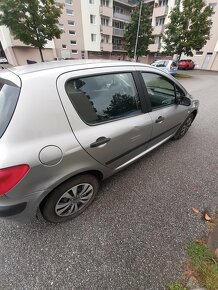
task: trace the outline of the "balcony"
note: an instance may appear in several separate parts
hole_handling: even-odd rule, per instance
[[[159,34],[163,33],[164,29],[164,25],[158,25],[160,26],[155,26],[153,29],[153,35],[161,35]]]
[[[112,43],[101,43],[101,50],[104,51],[112,52]]]
[[[113,17],[118,19],[121,20],[128,22],[130,22],[131,18],[130,15],[123,14],[114,12]]]
[[[112,26],[108,26],[100,25],[100,32],[103,34],[108,35],[112,35],[112,30],[113,32]]]
[[[160,50],[161,44],[159,43],[153,43],[155,44],[150,44],[149,47],[150,52],[158,52]]]
[[[159,17],[166,16],[168,13],[168,6],[161,6],[157,7],[154,7],[153,12],[153,17]]]
[[[114,28],[113,26],[113,35],[115,36],[124,37],[125,31],[124,29]]]
[[[123,44],[113,44],[113,51],[126,51]]]
[[[112,18],[113,16],[113,9],[109,7],[104,6],[100,6],[100,15],[106,16]]]

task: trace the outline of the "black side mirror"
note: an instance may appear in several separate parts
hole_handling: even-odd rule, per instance
[[[179,103],[180,105],[189,106],[191,105],[191,100],[187,97],[183,97],[179,99]]]

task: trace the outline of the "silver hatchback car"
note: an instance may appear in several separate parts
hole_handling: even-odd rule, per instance
[[[80,60],[82,61],[64,61],[36,64],[0,71],[0,216],[18,221],[27,222],[35,217],[40,212],[45,219],[50,222],[60,222],[69,220],[80,214],[92,203],[99,189],[99,182],[120,170],[171,138],[178,139],[184,136],[197,114],[199,102],[190,96],[180,83],[168,74],[159,70],[154,67],[137,63],[114,61]]]

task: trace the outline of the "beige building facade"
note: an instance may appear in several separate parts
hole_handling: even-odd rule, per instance
[[[128,59],[124,44],[124,36],[126,24],[130,22],[131,18],[131,13],[135,6],[131,0],[56,0],[56,5],[62,7],[62,12],[58,25],[62,32],[60,39],[56,39],[48,42],[43,52],[44,60],[49,61],[55,59],[79,59],[94,58],[115,59],[124,60]],[[163,45],[161,37],[167,23],[169,23],[169,15],[175,4],[175,0],[143,0],[146,4],[151,6],[152,13],[151,22],[153,27],[154,43],[149,46],[150,54],[146,57],[139,58],[141,62],[151,63],[155,59],[166,57],[162,54],[163,50]],[[200,69],[205,69],[218,70],[218,0],[206,0],[209,5],[213,8],[211,38],[203,48],[199,51],[194,51],[192,59],[196,63],[196,67]],[[0,26],[0,40],[6,56],[9,62],[13,65],[21,65],[26,64],[27,59],[35,61],[41,61],[40,55],[38,49],[26,45],[12,37],[8,28]],[[182,56],[182,58],[191,58],[186,56]]]
[[[218,0],[208,0],[205,2],[213,8],[213,9],[211,34],[210,39],[204,47],[199,51],[193,51],[193,57],[182,55],[182,59],[192,59],[196,64],[196,68],[201,69],[218,70]],[[167,57],[162,54],[163,50],[163,45],[161,35],[164,32],[165,26],[169,21],[169,15],[171,11],[175,5],[175,0],[144,0],[144,2],[153,7],[152,20],[153,31],[154,39],[154,43],[149,46],[149,49],[151,53],[150,60],[152,60],[160,58]]]

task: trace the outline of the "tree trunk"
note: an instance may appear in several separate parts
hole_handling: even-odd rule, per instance
[[[39,47],[40,57],[41,55],[41,61],[44,62],[44,60],[42,52],[42,48]]]

